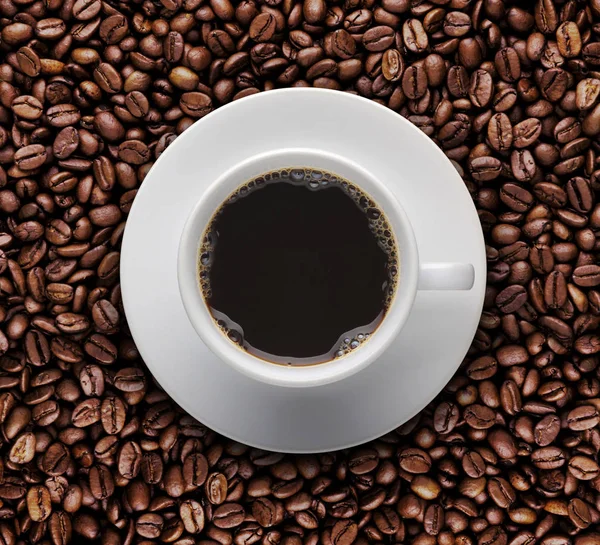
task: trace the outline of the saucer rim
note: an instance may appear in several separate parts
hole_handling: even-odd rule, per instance
[[[424,398],[414,411],[408,411],[411,416],[402,418],[402,422],[397,422],[384,432],[378,431],[369,436],[365,435],[358,439],[333,447],[300,449],[296,448],[289,449],[284,446],[251,441],[246,437],[240,437],[237,433],[225,430],[222,426],[214,423],[209,415],[196,416],[197,412],[191,401],[180,396],[180,392],[168,390],[158,379],[158,375],[163,375],[169,371],[161,370],[161,364],[152,363],[152,356],[147,351],[147,347],[140,343],[138,350],[147,368],[166,393],[183,409],[210,429],[236,441],[261,449],[289,453],[313,453],[350,448],[378,438],[392,431],[404,423],[409,421],[429,404],[441,391],[450,378],[455,374],[463,358],[458,359],[456,364],[444,366],[445,371],[441,388],[436,390],[430,397]],[[329,99],[335,95],[336,100],[347,99],[356,100],[385,112],[388,116],[393,116],[396,121],[400,120],[404,127],[410,127],[411,138],[418,134],[422,142],[427,142],[426,147],[440,155],[450,164],[443,152],[423,133],[400,115],[384,106],[361,97],[337,91],[321,89],[282,89],[267,92],[268,96],[300,94],[308,92],[314,95],[318,93]],[[183,140],[190,141],[203,131],[202,120],[219,115],[226,117],[233,108],[245,103],[247,108],[251,108],[254,102],[265,101],[265,93],[259,93],[219,108],[206,116],[183,133],[157,160],[155,164],[169,163],[171,155],[176,157],[177,149]],[[467,197],[475,214],[473,226],[479,233],[479,263],[473,263],[477,271],[485,275],[486,264],[483,235],[471,197],[461,180],[463,196]],[[131,300],[131,291],[127,287],[130,281],[135,281],[128,272],[127,257],[121,263],[121,282],[123,294],[123,303],[126,315],[133,315],[132,311],[126,312],[135,306],[135,301]],[[133,204],[123,236],[123,255],[132,254],[132,250],[126,251],[133,244],[130,225],[131,217],[134,217],[141,201],[137,199]],[[141,326],[130,322],[130,329],[133,339],[142,337]],[[485,280],[480,291],[480,303],[475,311],[478,317],[481,313],[485,292]],[[145,194],[151,191],[150,184],[141,184],[139,194]],[[472,335],[465,341],[463,354],[466,355],[472,339]],[[152,169],[147,176],[147,181],[151,181]],[[183,302],[179,299],[175,304],[182,306]],[[393,350],[393,345],[386,350]]]

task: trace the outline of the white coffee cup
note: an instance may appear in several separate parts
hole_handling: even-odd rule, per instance
[[[313,387],[341,380],[360,371],[375,361],[389,346],[401,330],[410,314],[417,290],[470,290],[474,282],[474,266],[467,263],[420,263],[418,248],[411,224],[399,201],[385,185],[360,166],[347,158],[313,149],[294,149],[277,150],[252,157],[232,167],[211,185],[194,207],[183,229],[178,252],[178,279],[180,292],[184,306],[191,323],[206,345],[224,362],[236,370],[256,380],[275,385],[293,387]],[[327,171],[349,180],[373,198],[390,223],[399,251],[399,279],[394,296],[382,322],[368,340],[346,355],[324,363],[304,366],[287,366],[271,363],[252,355],[227,338],[215,322],[203,297],[198,280],[198,258],[202,237],[215,213],[229,196],[247,181],[270,171],[292,167],[306,167]]]

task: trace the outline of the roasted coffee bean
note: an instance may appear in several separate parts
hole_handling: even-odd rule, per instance
[[[399,51],[395,49],[387,49],[383,55],[381,65],[382,73],[386,80],[394,82],[400,80],[404,71],[404,61]]]
[[[591,211],[594,203],[594,196],[589,183],[585,178],[577,176],[568,181],[566,188],[569,201],[572,207],[579,212],[584,213]]]
[[[582,79],[577,85],[576,90],[576,105],[579,110],[587,110],[593,107],[600,93],[600,79],[592,78]]]
[[[85,332],[89,327],[89,321],[86,316],[67,312],[58,315],[56,318],[56,327],[62,332],[71,334]]]
[[[258,15],[252,20],[249,31],[251,39],[257,42],[267,42],[271,40],[276,30],[276,20],[272,13],[265,12]]]
[[[206,478],[205,488],[208,501],[212,504],[219,505],[225,501],[227,494],[227,481],[225,476],[220,473],[213,473]]]
[[[27,509],[32,521],[39,522],[46,520],[50,515],[52,511],[51,500],[50,494],[47,488],[41,484],[37,486],[32,486],[27,493]]]
[[[513,142],[515,147],[522,148],[532,145],[540,136],[542,129],[541,122],[537,119],[530,118],[521,122],[513,127]]]
[[[507,115],[503,113],[496,113],[490,120],[488,124],[488,137],[490,144],[496,151],[501,152],[508,150],[512,146],[513,138],[513,128]]]
[[[141,118],[148,114],[149,110],[149,103],[147,97],[139,91],[135,90],[127,94],[125,98],[125,105],[130,113],[137,118]]]
[[[149,484],[157,484],[162,480],[163,472],[163,462],[159,455],[155,453],[150,452],[144,454],[141,463],[141,471],[145,482]]]
[[[129,33],[129,24],[126,18],[119,14],[113,14],[104,19],[100,25],[99,30],[99,35],[102,40],[108,44],[117,44]]]
[[[209,468],[206,458],[202,453],[193,453],[185,458],[183,465],[183,475],[187,486],[195,487],[202,486],[207,480]],[[218,501],[211,501],[211,503],[216,504],[222,503],[221,498],[223,490],[221,488],[220,477],[216,477],[210,486],[207,483],[207,495],[210,501],[210,496],[208,491],[213,485],[215,488],[213,495],[213,499]]]
[[[140,516],[135,523],[135,527],[136,533],[143,537],[151,539],[154,538],[158,538],[161,534],[164,523],[163,517],[155,513],[147,513]]]
[[[45,147],[39,144],[33,144],[20,148],[14,155],[14,163],[22,170],[28,171],[29,170],[34,170],[42,166],[45,162],[47,158],[47,153]]]
[[[117,372],[113,380],[114,386],[120,390],[126,392],[134,392],[143,390],[146,384],[145,376],[142,370],[137,368],[124,368]]]
[[[252,514],[260,526],[265,527],[271,527],[277,523],[277,507],[272,501],[267,498],[257,498],[252,505]]]
[[[72,235],[71,229],[67,223],[59,219],[50,220],[46,228],[45,236],[48,241],[56,246],[62,246],[70,242]]]
[[[217,528],[226,529],[237,527],[244,521],[245,513],[243,506],[235,503],[225,503],[214,509],[212,521]]]
[[[496,298],[496,305],[503,313],[511,313],[516,311],[524,305],[527,300],[527,293],[524,287],[517,285],[506,287],[502,292],[500,292]]]
[[[494,60],[496,69],[503,80],[507,82],[514,82],[521,76],[521,69],[519,57],[516,51],[511,47],[506,47],[497,52]]]
[[[142,451],[138,444],[133,441],[128,441],[120,449],[117,460],[119,474],[128,479],[133,479],[139,474],[142,463]]]
[[[449,69],[447,76],[447,83],[448,89],[453,96],[457,98],[466,97],[469,91],[469,84],[467,70],[461,66],[454,66]]]
[[[109,63],[100,63],[95,69],[93,75],[95,81],[104,92],[113,94],[119,92],[122,88],[122,78],[113,66]]]
[[[502,164],[500,160],[492,157],[479,157],[470,162],[470,169],[473,179],[481,182],[485,182],[493,180],[499,177],[502,171]]]
[[[547,34],[554,33],[558,25],[558,16],[554,4],[552,0],[537,0],[534,13],[536,25],[542,33]]]
[[[533,202],[533,195],[526,189],[514,183],[505,183],[500,190],[500,198],[505,205],[515,212],[525,212],[530,208]]]
[[[485,462],[482,457],[478,452],[474,451],[470,451],[464,454],[462,461],[462,466],[465,472],[469,477],[474,478],[478,478],[482,477],[485,473]]]
[[[469,97],[472,103],[479,108],[484,108],[488,106],[491,101],[494,87],[492,77],[488,71],[481,69],[477,70],[471,75],[469,93]]]
[[[563,307],[567,300],[567,282],[563,274],[558,271],[551,272],[546,279],[544,290],[544,298],[548,308],[558,309]]]
[[[331,529],[331,543],[334,545],[348,545],[355,542],[358,532],[358,527],[356,523],[348,520],[338,520]]]
[[[61,128],[74,125],[80,120],[81,114],[76,106],[71,104],[57,104],[59,105],[53,106],[46,111],[46,115],[48,122],[52,127]]]
[[[457,407],[453,403],[444,402],[437,407],[434,414],[434,429],[439,433],[443,434],[451,432],[457,424],[459,417],[459,412]]]
[[[505,431],[501,429],[494,430],[488,434],[490,445],[500,458],[505,459],[510,459],[515,457],[517,453],[517,448],[516,443],[513,437]]]
[[[573,272],[573,280],[578,286],[587,287],[592,287],[600,284],[600,266],[589,264],[591,265],[584,265],[576,268]]]
[[[468,133],[469,127],[468,123],[463,119],[452,121],[443,126],[440,130],[439,135],[440,140],[444,149],[450,149],[462,144],[466,138]]]
[[[402,36],[404,43],[408,50],[414,53],[420,53],[427,49],[428,45],[429,45],[428,36],[424,29],[420,19],[409,19],[403,24],[402,31]]]
[[[562,450],[557,447],[547,446],[533,451],[531,458],[534,465],[540,469],[547,470],[556,469],[563,466],[565,462],[565,456]]]
[[[122,400],[115,396],[111,396],[104,399],[101,406],[101,419],[103,427],[107,434],[113,435],[119,433],[124,427],[126,415],[126,407]]]
[[[100,406],[101,402],[96,398],[91,398],[84,401],[74,408],[72,415],[72,421],[74,426],[79,427],[86,427],[92,425],[100,420]]]
[[[573,456],[568,463],[568,467],[569,473],[577,479],[583,481],[591,480],[594,479],[600,475],[600,469],[597,462],[591,458],[584,456]]]
[[[61,545],[65,545],[71,541],[72,537],[72,525],[71,520],[68,514],[62,511],[52,512],[48,525],[50,536],[54,544]]]
[[[562,98],[568,86],[568,76],[566,72],[560,68],[551,68],[544,73],[540,82],[540,89],[542,96],[551,102],[556,102]]]
[[[487,488],[491,498],[500,508],[507,509],[517,500],[517,494],[509,482],[502,478],[498,477],[493,477],[488,483]]]
[[[372,52],[376,52],[383,51],[392,45],[394,38],[394,32],[392,28],[387,26],[375,26],[365,32],[362,37],[362,42],[366,50]]]
[[[37,53],[31,47],[22,47],[17,51],[16,56],[19,67],[22,72],[28,76],[33,77],[38,76],[41,70],[41,62]]]
[[[402,88],[406,97],[413,99],[417,99],[423,96],[427,90],[427,77],[425,71],[419,66],[412,65],[407,67],[402,77]]]
[[[192,534],[198,534],[203,530],[205,523],[205,515],[202,506],[196,500],[186,500],[179,506],[179,513],[186,531]]]
[[[120,145],[118,153],[121,160],[129,164],[140,165],[148,161],[150,157],[150,153],[146,145],[142,142],[138,140],[127,140]]]
[[[79,380],[84,393],[88,396],[101,396],[104,392],[105,384],[104,375],[100,366],[89,364],[82,367],[79,376]]]
[[[348,459],[348,468],[353,474],[360,475],[371,472],[377,467],[378,461],[377,451],[372,450],[358,450]]]
[[[465,422],[471,427],[475,429],[487,429],[494,425],[495,417],[495,412],[487,406],[474,404],[469,406],[464,413]]]
[[[43,107],[41,102],[36,97],[25,94],[15,98],[10,106],[15,115],[25,120],[34,121],[41,117],[43,113]]]
[[[322,0],[305,0],[303,7],[303,14],[306,20],[310,24],[316,24],[320,22],[325,18],[326,12],[326,3]]]
[[[598,412],[597,408],[591,405],[584,405],[573,409],[567,414],[567,424],[570,430],[581,431],[594,428],[600,421],[600,415]]]
[[[560,422],[556,415],[547,415],[537,423],[534,429],[534,436],[536,444],[543,447],[547,446],[554,442],[560,430]]]
[[[182,95],[179,104],[184,113],[195,118],[200,118],[208,114],[213,109],[212,102],[209,96],[200,92],[189,92]]]
[[[581,35],[580,34],[579,29],[576,23],[572,21],[566,21],[561,24],[556,31],[557,45],[560,53],[563,57],[568,58],[576,57],[581,53],[582,45]]]
[[[114,491],[114,484],[112,475],[107,467],[101,464],[91,467],[89,474],[89,484],[92,495],[98,500],[106,499],[112,495]]]

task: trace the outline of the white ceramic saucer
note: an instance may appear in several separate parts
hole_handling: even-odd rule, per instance
[[[310,89],[287,89],[258,94],[224,106],[193,125],[162,154],[141,186],[128,219],[122,248],[121,281],[125,309],[130,329],[143,359],[157,380],[180,406],[204,424],[225,436],[262,449],[286,452],[331,451],[360,444],[391,431],[421,410],[448,382],[466,354],[479,322],[485,290],[485,257],[484,242],[476,210],[462,180],[447,158],[424,134],[399,115],[371,101],[338,91]],[[186,219],[202,192],[230,166],[260,153],[285,147],[315,148],[350,158],[386,184],[402,202],[413,226],[422,261],[472,263],[475,268],[475,286],[469,291],[419,292],[407,324],[383,357],[362,371],[342,381],[313,389],[277,387],[254,381],[219,361],[196,334],[185,313],[177,284],[177,256],[179,240]]]

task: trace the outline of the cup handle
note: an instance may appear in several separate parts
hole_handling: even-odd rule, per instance
[[[475,272],[472,264],[460,263],[425,263],[420,265],[418,286],[418,290],[469,290],[473,287]]]

